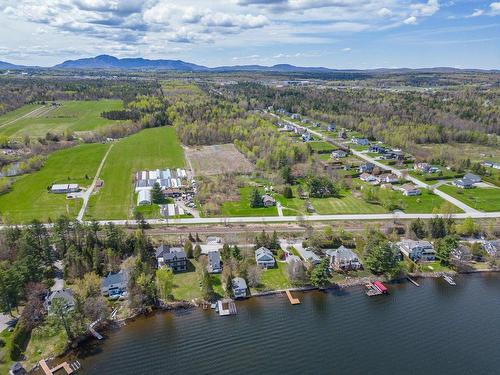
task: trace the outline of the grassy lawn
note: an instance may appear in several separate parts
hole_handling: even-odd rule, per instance
[[[500,211],[500,188],[484,188],[462,189],[449,185],[442,185],[439,189],[475,209],[488,212]]]
[[[67,336],[62,325],[52,323],[50,318],[41,326],[36,328],[32,331],[31,338],[25,352],[26,359],[28,360],[24,363],[27,368],[30,368],[36,364],[40,359],[53,357],[63,352],[67,343]]]
[[[49,194],[46,188],[54,183],[77,183],[83,186],[89,186],[106,151],[109,146],[102,144],[86,144],[55,152],[50,155],[41,170],[18,178],[13,185],[11,191],[6,194],[0,196],[0,211],[3,221],[11,223],[25,223],[35,219],[47,222],[49,218],[54,219],[63,214],[67,214],[73,217],[77,215],[82,203],[81,199],[67,200],[65,194]]]
[[[409,175],[416,178],[421,181],[425,182],[428,181],[433,182],[431,181],[436,181],[457,178],[461,177],[464,174],[458,174],[454,171],[448,170],[442,167],[438,167],[441,169],[441,173],[425,173],[418,171],[413,170],[409,171]]]
[[[245,187],[240,189],[240,200],[234,201],[224,202],[221,207],[221,216],[227,217],[230,216],[277,216],[278,214],[277,208],[275,206],[271,207],[254,208],[250,207],[250,197],[254,187]]]
[[[92,217],[98,219],[128,219],[133,218],[133,209],[136,204],[134,197],[133,174],[138,171],[147,169],[168,168],[178,168],[184,166],[184,154],[173,128],[169,127],[161,127],[163,128],[145,129],[138,133],[123,139],[116,143],[108,156],[100,177],[104,181],[104,185],[97,194],[92,196],[89,202],[87,217]]]
[[[435,261],[431,262],[419,263],[419,269],[423,272],[446,272],[453,271],[448,267],[444,266],[438,261]],[[430,266],[431,268],[428,267]]]
[[[318,214],[339,214],[384,213],[387,211],[381,206],[367,203],[360,198],[354,197],[351,191],[342,191],[342,198],[311,198],[310,200],[315,209]]]
[[[12,344],[12,333],[6,329],[0,333],[0,339],[5,343],[5,347],[0,347],[0,374],[8,374],[10,367],[14,361],[11,360],[10,353],[10,348]]]
[[[286,276],[286,263],[282,262],[276,262],[277,266],[272,269],[263,270],[259,286],[250,290],[259,292],[264,291],[285,289],[290,288],[294,286],[288,279]]]
[[[317,153],[327,154],[336,149],[333,145],[327,142],[323,141],[314,141],[308,143],[313,151]]]
[[[449,212],[447,202],[443,198],[424,189],[422,189],[422,194],[419,196],[405,196],[398,192],[401,197],[401,201],[404,206],[404,212],[409,213],[442,213]],[[455,206],[451,206],[453,210],[450,212],[457,213],[462,212],[462,210]]]
[[[43,107],[41,106],[43,105],[33,104],[28,104],[12,111],[7,112],[4,114],[0,116],[0,127],[5,125],[5,123],[12,121],[21,116],[25,115],[30,112],[37,108]]]
[[[198,275],[196,271],[200,264],[192,258],[189,262],[187,272],[179,273],[174,274],[174,285],[172,293],[175,299],[181,301],[190,301],[197,298],[201,298],[201,293]],[[221,283],[220,274],[211,274],[215,293],[222,297],[224,293]]]
[[[109,120],[99,116],[104,111],[123,109],[123,104],[121,100],[99,100],[97,101],[73,101],[61,102],[62,105],[52,109],[49,105],[47,112],[43,112],[39,116],[27,117],[13,123],[0,128],[0,134],[14,137],[21,138],[27,135],[31,137],[43,137],[47,132],[60,133],[67,131],[79,132],[80,131],[90,131],[110,124],[117,123],[117,121]],[[25,106],[20,114],[26,113],[33,109],[30,105],[24,110]],[[0,123],[2,123],[3,117],[1,117]]]

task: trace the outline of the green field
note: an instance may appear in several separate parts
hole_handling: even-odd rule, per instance
[[[323,154],[327,154],[337,148],[333,146],[333,145],[327,142],[323,141],[314,141],[308,143],[312,150],[317,153]]]
[[[172,294],[175,300],[182,301],[191,301],[194,299],[201,299],[202,297],[199,281],[199,276],[196,270],[199,266],[199,262],[193,259],[188,259],[188,271],[174,274],[173,287]],[[224,292],[221,282],[220,274],[213,274],[211,275],[214,291],[218,296],[223,296]]]
[[[102,144],[86,144],[55,152],[50,155],[41,170],[18,178],[13,185],[12,190],[6,194],[0,196],[0,213],[3,221],[13,223],[24,223],[36,219],[46,222],[49,218],[54,219],[63,214],[67,214],[73,217],[77,215],[82,203],[81,199],[68,200],[64,194],[49,194],[46,188],[54,183],[77,183],[83,186],[89,186],[106,151],[109,146]]]
[[[443,198],[424,189],[422,189],[422,194],[419,196],[405,196],[398,192],[397,194],[401,195],[401,200],[404,206],[404,213],[449,213],[448,207],[451,207],[451,212],[456,213],[462,212],[462,210],[457,207],[453,205],[450,206]]]
[[[108,120],[99,115],[104,111],[123,109],[123,104],[121,100],[99,100],[97,101],[71,101],[59,102],[63,105],[57,107],[45,106],[45,110],[31,116],[25,117],[11,123],[8,122],[27,113],[40,106],[32,105],[27,105],[15,111],[6,114],[0,117],[0,134],[12,137],[21,138],[27,135],[31,137],[43,137],[49,132],[60,134],[66,131],[78,132],[95,130],[101,127],[116,123],[118,121]]]
[[[360,198],[354,197],[351,191],[343,191],[341,194],[341,198],[311,198],[310,200],[315,209],[318,214],[359,214],[364,213],[368,214],[373,213],[383,213],[387,211],[384,208],[378,205],[367,203]]]
[[[221,207],[221,216],[225,217],[234,216],[240,217],[243,216],[278,216],[277,208],[275,206],[271,207],[254,208],[250,207],[250,197],[254,187],[245,187],[240,189],[240,200],[236,201],[232,201],[224,202]]]
[[[443,185],[438,189],[444,192],[473,208],[481,211],[492,212],[500,211],[500,188],[484,188],[462,189],[449,185]]]
[[[276,262],[276,267],[271,269],[263,270],[262,273],[259,286],[250,290],[253,291],[257,291],[257,292],[273,290],[280,290],[287,289],[293,287],[293,285],[288,279],[286,275],[286,263],[282,262]]]
[[[106,219],[128,219],[133,218],[133,209],[136,204],[134,196],[133,176],[135,172],[148,169],[149,170],[160,168],[178,168],[184,166],[184,154],[173,128],[169,127],[161,127],[163,128],[146,129],[136,134],[123,139],[116,143],[108,156],[100,177],[104,181],[104,185],[100,191],[91,197],[86,214],[87,218]]]

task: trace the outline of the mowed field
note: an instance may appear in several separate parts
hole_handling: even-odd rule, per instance
[[[129,219],[133,217],[133,209],[136,205],[133,182],[134,173],[141,170],[148,170],[160,168],[177,168],[184,167],[184,157],[183,150],[176,136],[174,129],[169,127],[147,129],[119,141],[115,144],[108,157],[101,173],[100,178],[104,181],[104,185],[99,192],[91,197],[86,214],[86,218],[91,218],[107,220],[116,219]]]
[[[54,183],[77,183],[85,187],[90,185],[100,163],[109,145],[100,144],[86,144],[55,152],[50,155],[41,170],[18,178],[14,183],[10,192],[6,194],[0,195],[0,215],[4,223],[25,223],[35,219],[46,222],[50,219],[54,220],[62,214],[67,214],[72,217],[76,217],[82,203],[81,199],[67,200],[65,194],[49,194],[46,189]]]
[[[444,192],[473,208],[481,211],[492,212],[500,211],[500,188],[490,187],[492,188],[479,188],[479,187],[471,189],[460,189],[450,185],[443,185],[438,189]]]
[[[0,117],[0,134],[5,135],[10,137],[21,138],[27,135],[31,137],[44,137],[48,131],[59,134],[68,131],[77,132],[90,131],[118,122],[101,117],[102,111],[118,110],[123,108],[123,104],[121,100],[99,100],[97,101],[70,101],[60,102],[62,105],[56,107],[51,105],[41,106],[27,105],[15,111],[6,114]]]
[[[222,145],[218,145],[195,147],[186,149],[186,155],[196,175],[218,175],[226,173],[233,173],[248,174],[254,171],[255,167],[243,154],[239,152],[233,144],[224,144]]]

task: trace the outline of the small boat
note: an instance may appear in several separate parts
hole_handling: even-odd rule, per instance
[[[456,282],[449,276],[448,275],[444,275],[443,278],[449,285],[456,286]]]

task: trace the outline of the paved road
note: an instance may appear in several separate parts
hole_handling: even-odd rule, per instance
[[[82,200],[83,198],[83,203],[80,211],[77,217],[77,221],[82,221],[91,195],[95,187],[103,167],[108,156],[110,152],[114,145],[113,143],[112,143],[101,161],[92,183],[90,187],[81,195]]]
[[[437,189],[435,189],[431,186],[409,175],[404,177],[418,186],[426,189],[430,189],[438,196],[460,208],[466,213],[471,214],[480,212],[455,198]],[[367,155],[362,152],[350,149],[351,153],[359,158],[360,158],[375,165],[384,170],[389,171],[398,176],[402,176],[402,172],[396,168],[384,164]],[[331,138],[326,136],[321,133],[298,124],[282,118],[272,113],[268,112],[268,113],[277,118],[290,124],[291,125],[299,127],[324,140],[339,146],[340,144]]]

